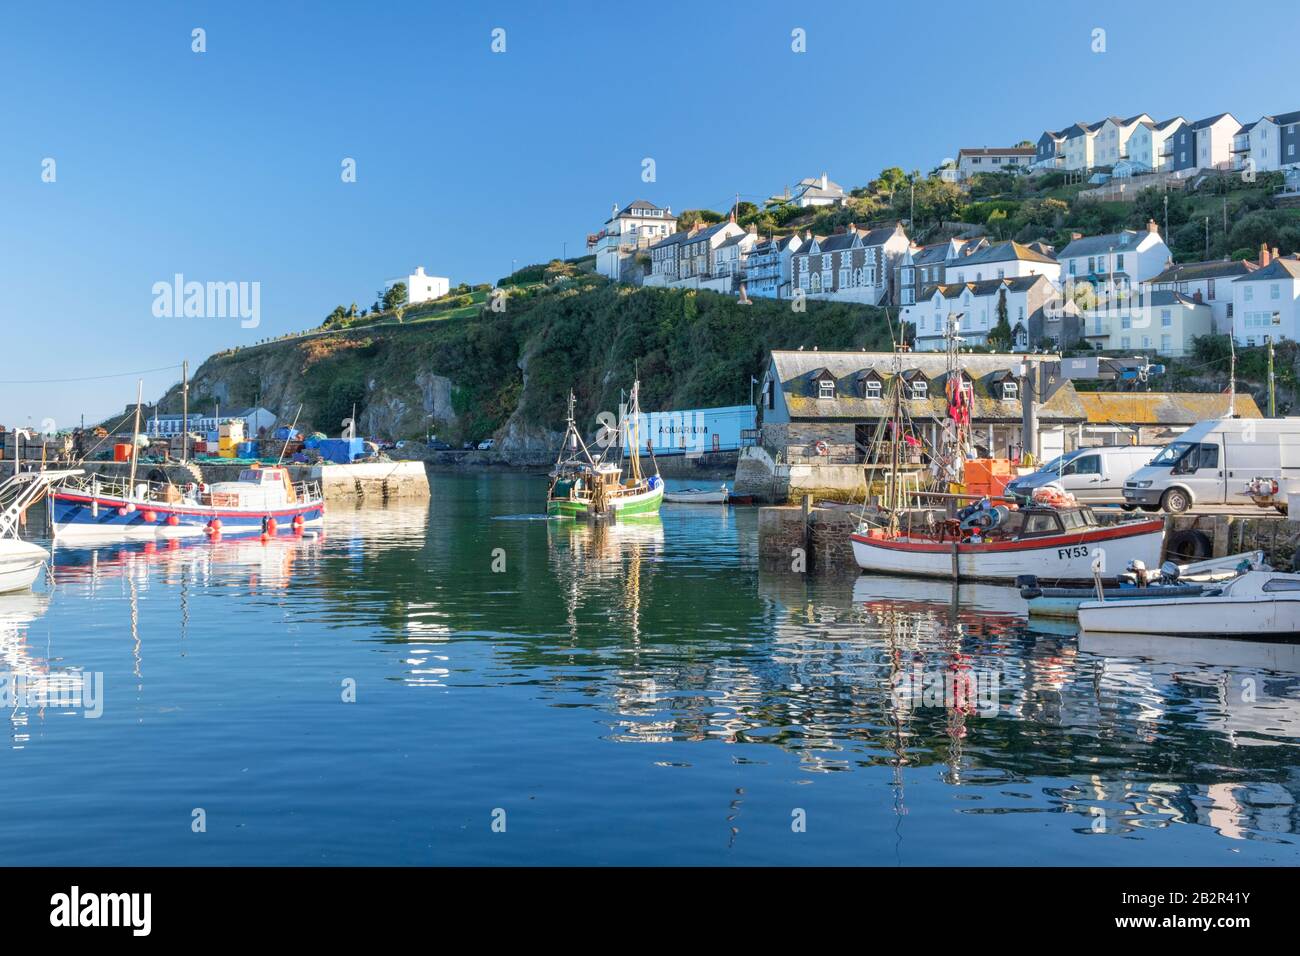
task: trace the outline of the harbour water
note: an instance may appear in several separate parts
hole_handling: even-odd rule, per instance
[[[665,505],[661,516],[603,528],[543,519],[545,481],[518,475],[435,475],[430,503],[389,508],[331,508],[322,537],[55,550],[52,578],[33,595],[0,596],[0,673],[23,675],[27,701],[6,700],[0,766],[0,841],[18,864],[1297,864],[1300,823],[1300,654],[1293,645],[1081,638],[1066,627],[1029,625],[1014,590],[876,578],[812,577],[759,566],[755,509]],[[41,706],[40,694],[101,681],[94,708]]]

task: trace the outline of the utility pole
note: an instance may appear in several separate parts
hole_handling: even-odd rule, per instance
[[[1236,363],[1235,348],[1235,335],[1230,334],[1230,370],[1229,393],[1229,403],[1228,418],[1235,417],[1235,367]]]
[[[183,401],[182,440],[181,459],[182,463],[188,462],[188,361],[184,360],[182,365],[183,373],[182,391]]]
[[[1274,346],[1273,335],[1267,337],[1268,353],[1268,416],[1271,418],[1276,417],[1274,362]]]
[[[1164,237],[1167,243],[1169,237],[1168,203],[1168,195],[1167,184],[1163,198],[1164,216]]]
[[[1208,215],[1205,218],[1205,260],[1209,259],[1210,238],[1209,223],[1210,221]]]

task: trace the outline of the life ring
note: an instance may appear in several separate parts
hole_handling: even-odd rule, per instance
[[[822,456],[826,456],[829,450],[827,442],[824,440],[817,440],[814,445],[817,455]]]
[[[1213,547],[1210,539],[1204,532],[1194,529],[1185,529],[1171,534],[1166,544],[1166,559],[1184,563],[1196,562],[1207,559],[1212,555]]]

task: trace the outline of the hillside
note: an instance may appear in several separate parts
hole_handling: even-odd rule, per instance
[[[213,356],[196,371],[191,384],[191,407],[263,405],[289,420],[303,404],[299,427],[335,434],[355,403],[361,432],[370,437],[421,438],[430,430],[454,445],[495,435],[505,456],[533,457],[552,450],[562,428],[568,389],[576,391],[580,420],[590,423],[599,410],[617,410],[620,394],[639,373],[644,409],[676,409],[748,402],[751,376],[761,377],[766,353],[773,348],[888,348],[891,340],[885,311],[858,305],[809,301],[806,312],[793,312],[790,303],[760,300],[748,305],[715,293],[617,286],[592,274],[576,274],[545,284],[501,283],[508,293],[501,312],[482,304],[469,315],[440,321],[388,322],[274,341]],[[179,410],[180,394],[176,387],[160,403],[164,411]]]

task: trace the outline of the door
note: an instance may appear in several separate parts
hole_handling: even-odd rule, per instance
[[[1222,504],[1225,500],[1225,474],[1222,450],[1217,436],[1213,436],[1210,440],[1198,443],[1171,472],[1171,483],[1183,485],[1191,491],[1194,502],[1202,504]]]
[[[1065,490],[1083,502],[1097,502],[1104,497],[1102,478],[1102,459],[1100,453],[1094,452],[1077,456],[1065,465],[1061,474],[1060,483]]]

